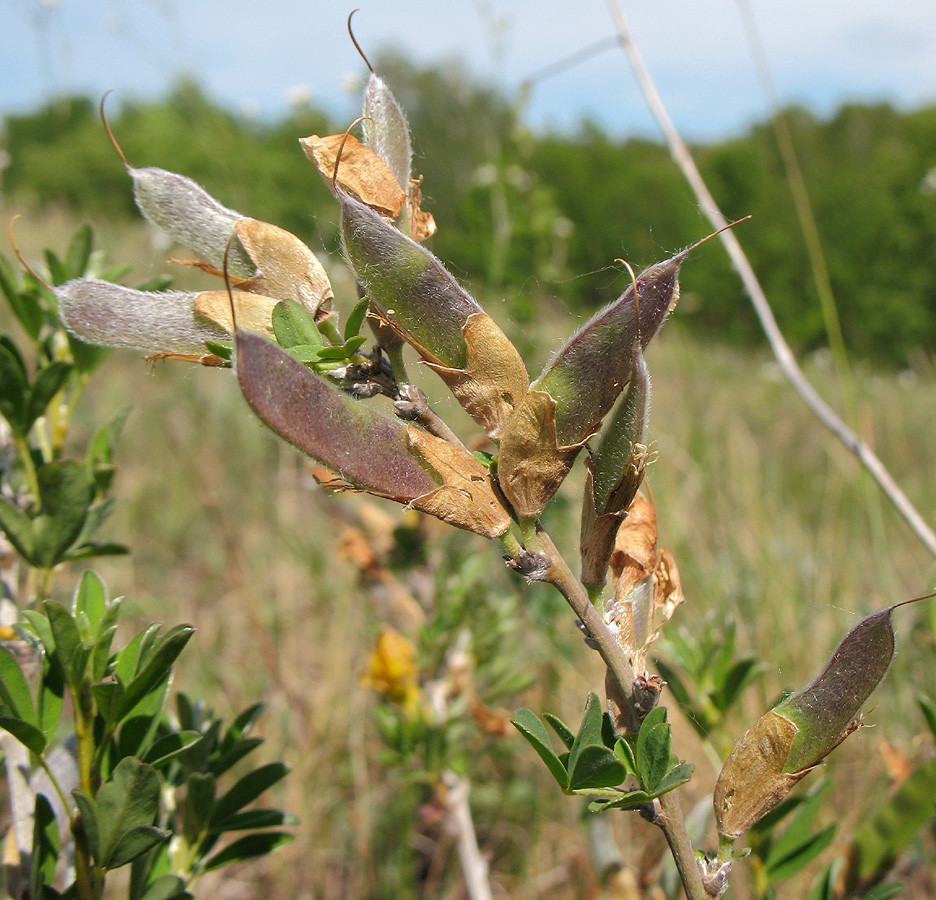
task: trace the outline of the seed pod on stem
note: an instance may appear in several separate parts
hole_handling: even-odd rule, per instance
[[[220,275],[227,248],[227,270],[237,288],[279,299],[291,299],[302,303],[313,315],[330,307],[332,291],[324,269],[309,248],[293,234],[275,225],[246,217],[222,205],[190,178],[155,167],[137,168],[130,166],[115,139],[105,118],[103,108],[106,93],[101,102],[101,114],[105,129],[133,182],[135,200],[139,209],[147,219],[172,238],[195,252],[199,259],[195,264],[214,275]]]
[[[339,189],[337,194],[341,207],[341,232],[346,257],[370,301],[372,311],[411,344],[429,366],[440,375],[466,410],[492,437],[499,438],[529,385],[525,367],[516,349],[492,319],[428,250],[409,238],[365,204]]]
[[[651,452],[644,442],[649,415],[650,377],[642,353],[638,352],[627,390],[617,403],[601,431],[595,449],[586,460],[586,481],[583,500],[580,542],[582,565],[582,581],[587,587],[598,588],[604,584],[618,529],[642,483],[647,465],[652,461]]]
[[[894,653],[894,634],[890,615],[897,607],[926,598],[921,597],[883,609],[861,620],[843,639],[820,675],[807,687],[785,699],[750,728],[731,751],[717,779],[713,800],[719,833],[727,838],[736,839],[778,804],[798,782],[858,727],[860,709],[887,671]]]
[[[279,347],[261,337],[238,329],[235,333],[236,367],[242,394],[263,422],[284,439],[339,474],[342,487],[357,489],[400,502],[437,517],[453,525],[489,537],[498,537],[510,526],[509,516],[495,496],[488,471],[468,452],[415,427],[407,425],[345,395]]]

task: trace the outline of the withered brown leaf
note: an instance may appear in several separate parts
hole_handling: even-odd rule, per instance
[[[489,315],[482,312],[469,315],[462,330],[466,344],[467,361],[464,369],[455,369],[429,362],[425,363],[441,377],[458,401],[475,420],[484,427],[490,437],[500,439],[509,420],[528,390],[529,381],[524,363],[518,351]]]
[[[343,141],[344,146],[337,172],[337,181],[341,186],[357,195],[364,203],[382,214],[394,219],[398,217],[406,200],[406,194],[388,165],[374,152],[362,144],[352,135],[338,134],[324,137],[313,135],[300,139],[301,146],[327,183],[331,184],[339,151]]]

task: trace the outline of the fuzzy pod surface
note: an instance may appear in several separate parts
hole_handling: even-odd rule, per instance
[[[483,312],[480,305],[463,289],[433,254],[406,236],[362,202],[339,190],[338,197],[341,207],[341,234],[346,257],[376,312],[394,327],[427,361],[458,369],[463,369],[467,361],[467,350],[463,329],[470,315]]]
[[[362,124],[366,145],[378,155],[388,166],[404,191],[408,190],[411,174],[411,162],[412,154],[409,130],[405,114],[386,83],[372,72],[365,90],[363,110],[365,118]]]
[[[182,354],[201,354],[205,352],[205,342],[225,339],[228,335],[221,326],[195,315],[196,293],[178,291],[146,292],[94,279],[76,279],[54,288],[61,317],[69,331],[85,342],[104,346],[132,348],[150,352],[160,351]]]
[[[221,204],[190,178],[155,167],[137,168],[126,166],[133,181],[135,199],[138,207],[145,217],[160,229],[219,270],[223,267],[225,252],[236,224],[243,216]],[[250,279],[256,272],[256,267],[242,247],[234,241],[228,254],[228,270],[233,277]]]
[[[559,445],[575,445],[594,431],[629,381],[638,333],[638,304],[640,345],[645,350],[678,299],[678,269],[689,251],[684,251],[645,270],[636,279],[638,303],[635,304],[633,284],[617,299],[598,312],[564,344],[546,366],[532,388],[549,393],[556,400],[556,420],[557,438]]]

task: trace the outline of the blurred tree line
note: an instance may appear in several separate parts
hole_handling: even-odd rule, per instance
[[[522,103],[472,81],[455,65],[443,70],[418,69],[397,56],[385,56],[377,67],[408,112],[415,140],[415,170],[424,176],[425,204],[440,225],[431,247],[469,287],[505,297],[512,316],[524,321],[555,300],[584,315],[618,295],[629,279],[614,259],[622,256],[639,269],[700,238],[709,229],[663,145],[644,139],[619,140],[586,121],[575,134],[535,134],[524,125]],[[936,105],[907,113],[882,105],[843,107],[829,122],[797,107],[785,111],[821,233],[847,343],[854,355],[893,366],[936,348]],[[156,165],[194,178],[229,207],[290,229],[314,247],[337,251],[336,205],[297,145],[298,136],[339,132],[347,126],[308,106],[272,125],[246,121],[210,103],[192,83],[182,83],[164,102],[113,104],[112,126],[131,165]],[[728,218],[752,215],[739,234],[787,336],[801,352],[825,346],[823,325],[806,255],[771,126],[767,122],[734,139],[693,148],[703,174]],[[83,216],[136,218],[130,183],[99,122],[95,100],[62,99],[33,114],[6,118],[0,143],[11,159],[1,185],[9,205],[41,209],[61,205]],[[684,269],[680,325],[718,340],[747,344],[761,341],[758,325],[720,247],[714,241],[696,252]]]

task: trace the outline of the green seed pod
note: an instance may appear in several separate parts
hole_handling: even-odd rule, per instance
[[[449,387],[460,404],[493,438],[498,439],[528,389],[528,375],[519,353],[496,324],[431,253],[398,230],[369,207],[338,188],[337,195],[341,205],[341,230],[346,256],[370,303],[371,311],[408,341]]]
[[[864,618],[842,640],[822,673],[806,688],[790,696],[760,719],[733,748],[718,777],[713,798],[719,833],[731,838],[738,837],[778,804],[799,780],[818,764],[856,728],[861,707],[882,679],[894,655],[894,634],[891,620],[892,606]]]
[[[644,443],[649,420],[651,385],[649,373],[642,353],[638,353],[632,369],[627,392],[618,402],[599,434],[593,455],[594,497],[595,508],[599,515],[625,512],[641,484],[644,468],[640,466],[639,473],[633,470],[637,448]]]
[[[256,413],[276,434],[338,473],[344,485],[406,504],[458,527],[492,538],[503,534],[511,524],[508,514],[495,496],[488,472],[468,451],[393,418],[345,395],[276,345],[255,334],[236,331],[236,367],[242,394]]]
[[[54,288],[61,316],[69,331],[85,342],[104,346],[133,348],[151,352],[167,352],[187,355],[205,353],[205,342],[225,339],[229,335],[219,326],[195,315],[196,293],[176,291],[146,292],[98,280],[76,279]]]
[[[619,528],[642,482],[651,455],[643,442],[649,418],[650,384],[649,373],[642,354],[638,353],[626,393],[619,400],[601,431],[594,452],[586,461],[587,472],[581,519],[580,550],[582,565],[582,582],[589,587],[604,585]]]
[[[480,306],[456,281],[433,254],[404,235],[370,208],[339,189],[337,195],[341,205],[341,233],[346,257],[358,280],[364,287],[374,311],[392,325],[428,361],[454,368],[463,368],[467,361],[466,343],[462,331],[469,316],[482,311]]]
[[[595,315],[565,343],[547,365],[530,389],[547,392],[556,402],[557,441],[560,446],[576,445],[592,434],[629,381],[638,334],[638,316],[632,284],[623,295]],[[688,250],[645,270],[636,280],[639,309],[640,348],[645,349],[678,299],[678,270],[687,254]]]

